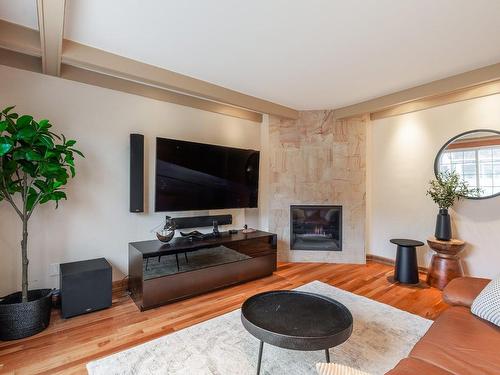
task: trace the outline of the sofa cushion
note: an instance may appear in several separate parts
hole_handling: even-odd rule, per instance
[[[493,280],[485,287],[474,301],[471,307],[471,312],[475,315],[492,323],[500,327],[500,277],[498,277],[494,280]]]
[[[413,358],[404,358],[399,362],[397,366],[385,375],[448,375],[454,375],[449,372],[441,368],[421,360]]]
[[[465,307],[451,307],[442,313],[427,332],[415,346],[410,353],[410,357],[422,360],[455,374],[498,375],[500,370],[500,358],[499,354],[500,342],[500,328],[476,317]]]
[[[445,288],[443,291],[443,298],[446,303],[456,306],[463,306],[470,307],[475,299],[491,280],[490,279],[470,277],[461,277],[452,280]]]

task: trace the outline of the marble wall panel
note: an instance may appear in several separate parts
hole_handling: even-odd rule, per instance
[[[333,111],[302,111],[298,120],[290,120],[270,115],[269,122],[270,158],[269,162],[270,174],[270,197],[269,230],[278,234],[278,256],[281,261],[310,261],[344,263],[365,263],[366,177],[366,128],[369,120],[367,116],[345,120],[335,120]],[[289,238],[290,234],[290,208],[291,204],[330,204],[343,206],[343,252],[290,250]]]

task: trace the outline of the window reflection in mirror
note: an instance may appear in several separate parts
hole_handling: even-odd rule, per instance
[[[465,133],[454,138],[445,145],[437,156],[435,167],[435,173],[454,170],[467,182],[470,188],[479,188],[478,193],[478,198],[485,198],[497,195],[500,195],[500,132],[492,130],[479,130]]]

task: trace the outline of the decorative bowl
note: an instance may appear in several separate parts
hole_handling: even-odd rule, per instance
[[[165,224],[163,228],[160,232],[156,232],[156,235],[158,239],[162,242],[169,242],[173,238],[175,234],[176,226],[175,222],[170,216],[166,216],[165,219]]]
[[[175,232],[175,230],[163,230],[159,232],[156,232],[156,236],[158,240],[165,243],[171,241],[174,236]]]

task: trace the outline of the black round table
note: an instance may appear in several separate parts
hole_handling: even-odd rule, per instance
[[[424,242],[408,239],[391,239],[390,242],[397,245],[397,251],[395,264],[394,279],[396,281],[407,284],[419,284],[418,266],[417,262],[416,247],[424,246]]]
[[[247,331],[260,340],[260,344],[257,369],[257,374],[260,373],[261,362],[264,342],[279,347],[296,350],[308,351],[325,350],[326,361],[330,363],[329,349],[343,343],[350,337],[353,327],[353,319],[349,310],[339,302],[324,296],[310,293],[295,291],[272,291],[255,295],[246,300],[242,306],[241,313],[241,320]]]

